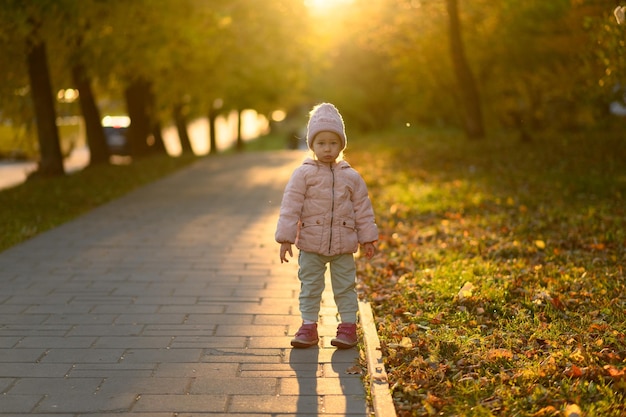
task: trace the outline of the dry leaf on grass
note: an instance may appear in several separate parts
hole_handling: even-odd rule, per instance
[[[501,348],[496,348],[498,349],[493,349],[488,352],[487,355],[487,359],[490,361],[496,361],[501,359],[505,360],[509,360],[513,359],[514,355],[513,354],[510,350]]]
[[[466,282],[457,294],[460,301],[464,300],[464,299],[472,297],[474,288],[474,285],[470,282]]]
[[[582,412],[579,406],[575,404],[568,404],[565,409],[564,412],[564,416],[567,417],[582,417]]]

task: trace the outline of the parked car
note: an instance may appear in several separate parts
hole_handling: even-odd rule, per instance
[[[131,154],[130,149],[130,145],[127,134],[128,128],[130,124],[130,118],[127,116],[105,116],[102,120],[102,124],[104,131],[109,152],[113,155],[118,155],[127,156]]]

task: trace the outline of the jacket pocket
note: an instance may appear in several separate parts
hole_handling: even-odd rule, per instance
[[[356,229],[356,224],[354,219],[347,218],[343,218],[339,220],[338,228],[340,231],[341,248],[341,252],[345,253],[356,252],[358,249],[358,237]]]
[[[302,229],[319,226],[323,226],[323,218],[320,216],[309,216],[301,219],[301,223],[300,225]]]
[[[320,216],[309,216],[301,219],[299,239],[299,248],[306,251],[322,253],[324,230],[324,219]]]
[[[339,219],[339,225],[342,227],[356,231],[356,223],[354,219],[348,218],[343,218]]]

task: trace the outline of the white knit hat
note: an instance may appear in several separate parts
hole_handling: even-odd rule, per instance
[[[614,10],[614,15],[619,25],[623,24],[626,20],[626,6],[617,6]]]
[[[325,131],[336,133],[342,139],[342,150],[346,148],[347,142],[344,123],[342,117],[337,109],[333,104],[327,103],[321,103],[313,108],[311,112],[307,127],[307,145],[311,150],[313,140],[318,133]]]

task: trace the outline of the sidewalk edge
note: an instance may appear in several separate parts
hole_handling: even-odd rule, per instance
[[[360,321],[364,336],[365,351],[369,376],[370,390],[375,417],[396,417],[395,407],[393,403],[387,376],[382,357],[381,348],[371,307],[369,303],[359,300]]]

